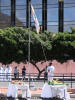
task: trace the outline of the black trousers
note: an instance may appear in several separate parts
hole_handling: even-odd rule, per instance
[[[16,80],[17,77],[17,73],[14,73],[14,77]]]

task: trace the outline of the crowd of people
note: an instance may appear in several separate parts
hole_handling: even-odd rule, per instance
[[[12,69],[10,65],[3,65],[3,63],[0,67],[0,81],[11,81],[12,80],[12,76],[14,75],[14,79],[18,79],[19,77],[19,70],[17,66],[15,66],[14,71],[12,74]],[[45,78],[51,81],[53,80],[54,73],[54,69],[55,69],[53,65],[52,66],[52,62],[51,61],[47,67],[46,65],[45,75],[44,73],[44,78]],[[22,80],[25,80],[26,73],[26,69],[25,66],[23,66],[22,71]],[[15,74],[13,74],[13,73],[14,73]]]
[[[20,78],[19,77],[19,70],[17,66],[14,68],[14,72],[12,72],[12,67],[9,65],[2,65],[4,64],[0,65],[0,81],[11,81],[12,79],[13,74],[14,75],[14,79]],[[26,70],[25,66],[23,66],[22,71],[22,80],[25,80]]]

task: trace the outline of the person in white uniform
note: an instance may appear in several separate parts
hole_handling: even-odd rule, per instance
[[[11,76],[12,70],[11,66],[7,65],[6,72],[6,77],[7,81],[11,81]]]
[[[2,81],[2,65],[0,65],[0,81]]]
[[[47,67],[48,79],[50,81],[52,81],[53,80],[54,72],[55,69],[53,65],[52,66],[52,62],[50,62],[48,67]]]
[[[6,81],[6,69],[5,65],[2,65],[2,80],[5,81]]]

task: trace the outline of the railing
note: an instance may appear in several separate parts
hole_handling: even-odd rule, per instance
[[[58,79],[60,81],[64,83],[68,84],[68,87],[70,87],[70,88],[75,88],[75,73],[72,74],[71,72],[70,74],[65,73],[65,74],[60,74],[58,73],[58,74],[55,73],[54,75],[54,80]],[[38,78],[38,74],[37,73],[34,73],[34,74],[32,73],[30,74],[30,76],[29,75],[27,72],[25,76],[25,78],[24,81],[26,81],[26,82],[34,82],[35,83],[35,82],[38,82],[40,84],[41,81],[43,83],[47,82],[47,77],[44,77],[44,73],[43,74],[41,74],[40,78]],[[5,74],[5,73],[2,73],[0,74],[0,82],[5,82],[6,80],[8,82],[12,80],[23,80],[22,73],[20,73],[16,75],[16,79],[14,75],[14,73],[11,74]],[[29,78],[30,77],[30,78]]]

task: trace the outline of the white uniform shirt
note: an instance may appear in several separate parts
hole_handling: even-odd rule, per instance
[[[47,71],[48,73],[52,72],[53,73],[55,68],[53,67],[55,66],[48,66]]]
[[[12,72],[12,68],[10,66],[6,68],[6,72],[10,74]]]
[[[51,81],[53,80],[54,73],[53,75],[54,70],[54,66],[48,66],[47,70],[48,76],[48,80]]]

